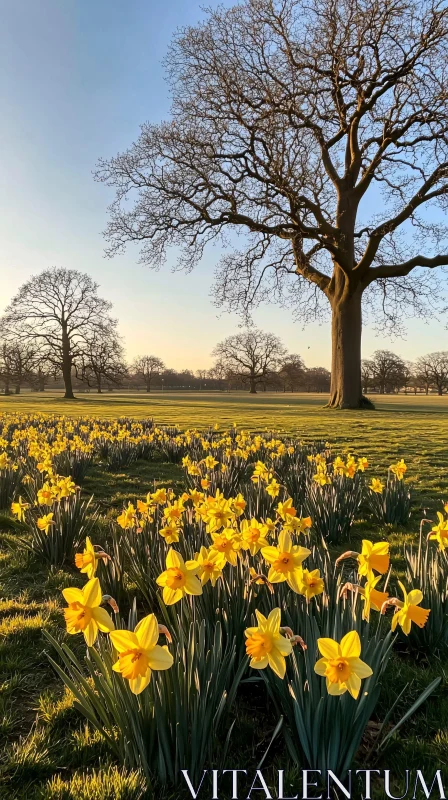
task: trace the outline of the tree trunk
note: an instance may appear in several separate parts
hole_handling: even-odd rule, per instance
[[[15,393],[16,395],[20,394],[20,390],[21,388],[20,384],[16,384],[15,389]]]
[[[62,370],[65,389],[64,399],[74,399],[71,370],[72,366],[70,354],[70,341],[66,331],[63,330],[62,337]]]
[[[255,394],[256,392],[256,385],[255,378],[252,376],[250,376],[250,392],[251,394]]]
[[[97,382],[97,393],[102,393],[102,385],[101,374],[98,373],[96,376]]]
[[[332,309],[332,358],[331,381],[329,407],[334,408],[357,409],[370,404],[363,396],[361,377],[361,342],[362,322],[361,303],[362,291],[358,288],[351,292],[343,291],[340,296],[334,296],[331,301]]]

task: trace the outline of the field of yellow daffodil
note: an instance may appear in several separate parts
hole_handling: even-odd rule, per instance
[[[128,418],[115,420],[12,415],[0,417],[0,504],[2,512],[2,627],[0,631],[0,724],[5,742],[0,763],[0,786],[18,798],[102,800],[189,796],[181,770],[198,786],[204,770],[263,764],[265,768],[333,770],[339,776],[358,764],[381,764],[391,757],[404,763],[423,735],[429,736],[428,763],[446,751],[448,628],[448,506],[435,497],[435,515],[413,513],[413,493],[418,491],[402,457],[382,473],[373,471],[364,453],[335,452],[328,441],[311,443],[273,433],[255,434],[235,428],[182,431]],[[24,716],[17,709],[17,698],[31,692],[34,704]],[[152,478],[143,489],[141,470],[150,469]],[[126,490],[116,499],[113,485],[124,481]]]

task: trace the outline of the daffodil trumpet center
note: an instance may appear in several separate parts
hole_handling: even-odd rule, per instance
[[[351,672],[349,661],[342,657],[337,657],[339,658],[329,660],[325,674],[330,683],[345,683],[350,676]]]
[[[273,563],[273,568],[277,571],[281,573],[285,573],[290,572],[294,566],[292,554],[288,552],[281,552]]]
[[[181,588],[185,585],[186,579],[185,575],[180,569],[175,567],[170,567],[167,571],[166,585],[172,589],[176,589]]]
[[[271,652],[273,647],[273,639],[272,634],[268,633],[255,632],[246,640],[246,651],[249,656],[256,659],[264,658],[267,654]]]
[[[129,680],[133,680],[138,677],[142,677],[146,675],[148,670],[149,662],[147,654],[141,649],[137,648],[133,648],[119,654],[119,663],[120,671],[123,677]]]
[[[64,615],[68,628],[80,633],[85,630],[89,624],[92,618],[92,609],[86,606],[84,606],[79,602],[74,602],[69,604],[68,608],[64,609]]]

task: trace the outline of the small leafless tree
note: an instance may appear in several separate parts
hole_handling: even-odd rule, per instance
[[[50,268],[33,277],[20,288],[8,307],[0,324],[3,339],[8,342],[17,342],[37,348],[47,364],[62,373],[65,387],[65,398],[73,398],[72,370],[80,370],[87,343],[96,331],[109,324],[111,304],[98,296],[98,286],[87,274],[61,268]]]
[[[244,0],[233,7],[208,11],[206,21],[178,32],[165,61],[172,94],[171,121],[144,125],[136,143],[113,159],[100,161],[96,177],[117,191],[106,233],[110,256],[123,250],[128,242],[140,242],[143,262],[159,267],[169,248],[181,249],[181,265],[189,269],[202,258],[205,245],[219,239],[227,248],[216,279],[217,302],[247,315],[256,302],[276,299],[293,303],[302,322],[321,310],[320,297],[332,315],[331,407],[362,407],[361,350],[362,306],[396,330],[401,313],[424,315],[428,299],[441,298],[433,269],[448,264],[447,227],[438,209],[446,210],[448,195],[448,9],[444,0]],[[240,232],[241,252],[228,249],[235,230]]]
[[[0,355],[0,372],[5,388],[5,394],[9,394],[11,385],[13,383],[15,394],[19,394],[22,386],[25,380],[30,381],[34,370],[40,362],[40,354],[36,347],[29,343],[25,343],[18,340],[13,340],[4,342],[1,348]]]
[[[98,392],[101,393],[105,381],[118,386],[127,372],[124,357],[124,350],[117,329],[115,320],[111,320],[107,325],[95,328],[87,340],[83,355],[83,363],[82,376],[89,386],[95,384]]]
[[[228,373],[231,377],[237,377],[249,385],[250,393],[254,394],[257,390],[257,385],[265,381],[269,373],[277,369],[286,355],[286,350],[278,337],[270,333],[266,333],[256,329],[231,336],[219,343],[214,349],[212,354]]]
[[[131,371],[138,377],[143,380],[147,392],[151,392],[151,384],[155,376],[165,370],[165,364],[159,357],[152,355],[143,355],[136,358],[132,364]]]
[[[448,351],[438,351],[419,358],[416,363],[416,372],[421,378],[425,385],[427,395],[430,386],[434,386],[437,390],[438,395],[442,395],[444,390],[448,389]]]
[[[373,363],[371,359],[363,359],[361,363],[361,372],[362,388],[365,396],[367,394],[372,385],[373,376],[374,372]]]
[[[286,356],[280,367],[278,375],[283,387],[283,391],[298,391],[301,386],[303,386],[304,380],[305,366],[302,357],[296,354],[291,354]]]
[[[392,352],[387,350],[378,350],[373,353],[371,361],[372,365],[372,376],[371,378],[373,386],[382,394],[399,390],[403,383],[405,368],[405,362],[398,356]]]

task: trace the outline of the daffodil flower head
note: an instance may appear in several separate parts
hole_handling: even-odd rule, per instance
[[[445,520],[443,516],[440,512],[437,512],[439,523],[431,529],[432,531],[429,536],[429,540],[435,540],[438,542],[440,551],[444,551],[448,546],[448,520]]]
[[[225,529],[219,533],[211,533],[212,541],[213,539],[212,549],[224,554],[226,561],[230,563],[232,566],[236,566],[237,562],[237,555],[241,548],[242,544],[240,535],[229,529]]]
[[[62,591],[63,596],[68,604],[68,608],[64,609],[64,615],[67,627],[67,633],[72,634],[83,633],[88,647],[93,646],[98,634],[98,630],[105,632],[113,631],[115,626],[107,611],[100,607],[102,600],[102,592],[98,578],[94,577],[86,583],[83,589],[74,588],[67,588]]]
[[[380,591],[375,588],[382,578],[382,574],[375,577],[370,577],[363,587],[359,587],[359,592],[364,605],[363,610],[363,618],[369,623],[371,608],[377,611],[381,611],[382,606],[389,599],[389,593]]]
[[[405,635],[409,635],[413,621],[418,627],[423,628],[429,618],[430,609],[419,608],[424,596],[420,590],[411,590],[408,594],[402,582],[397,581],[403,594],[403,603],[402,607],[397,609],[392,619],[392,631],[394,631],[399,623]]]
[[[94,576],[96,571],[98,560],[94,547],[89,537],[86,537],[86,544],[82,553],[75,553],[75,566],[91,580]]]
[[[19,522],[25,522],[25,512],[30,506],[30,504],[23,501],[20,495],[18,501],[11,504],[11,509],[12,513],[16,515]]]
[[[267,618],[256,609],[256,615],[258,623],[258,627],[250,627],[245,630],[246,642],[246,652],[250,659],[250,667],[257,669],[263,669],[269,666],[280,678],[284,677],[286,669],[285,657],[292,653],[292,646],[290,641],[280,633],[281,612],[279,608],[274,608]]]
[[[292,517],[296,517],[296,510],[293,506],[292,498],[287,498],[284,502],[280,502],[277,506],[277,512],[281,519],[286,522]]]
[[[319,569],[308,571],[307,569],[303,569],[299,583],[300,589],[300,593],[306,597],[309,600],[323,593],[324,589],[324,582],[320,575]]]
[[[389,568],[390,559],[389,554],[389,542],[379,542],[373,543],[368,540],[362,540],[362,552],[358,556],[358,571],[360,576],[364,576],[368,578],[373,577],[373,571],[383,574],[387,572]]]
[[[39,530],[43,531],[48,535],[51,525],[55,524],[53,520],[53,512],[50,513],[41,517],[37,519],[37,526]]]
[[[310,550],[293,544],[290,534],[284,528],[279,535],[277,547],[273,546],[264,547],[261,552],[264,559],[271,565],[268,576],[268,580],[272,583],[287,582],[291,589],[299,594],[302,576],[302,563],[310,554]]]
[[[373,673],[371,668],[360,659],[361,651],[361,642],[357,631],[351,631],[343,637],[340,643],[330,638],[319,638],[317,642],[322,658],[317,661],[314,668],[317,674],[326,678],[326,685],[328,693],[336,696],[341,695],[348,691],[355,700],[359,695],[362,679],[370,677]]]
[[[224,554],[210,548],[209,550],[204,546],[202,546],[199,553],[196,554],[194,559],[199,566],[198,576],[203,586],[210,580],[212,586],[215,586],[216,582],[222,575],[222,571],[226,563],[226,559]]]
[[[263,523],[259,523],[256,519],[252,518],[251,520],[243,520],[241,523],[240,528],[242,548],[249,551],[252,556],[256,555],[262,547],[267,547],[269,543],[265,537],[263,529],[264,527]]]
[[[186,594],[191,595],[198,595],[202,594],[202,585],[196,574],[199,570],[199,566],[195,560],[184,562],[183,558],[177,551],[170,549],[167,555],[166,562],[167,569],[157,578],[157,584],[163,588],[163,600],[166,605],[171,605],[181,600]]]
[[[112,666],[113,670],[120,673],[124,679],[128,680],[131,692],[136,695],[140,694],[150,682],[152,670],[167,670],[173,665],[173,657],[166,646],[161,646],[157,644],[159,637],[159,627],[154,614],[150,614],[140,621],[133,632],[125,630],[118,630],[111,632],[110,638],[118,654],[118,661]]]

